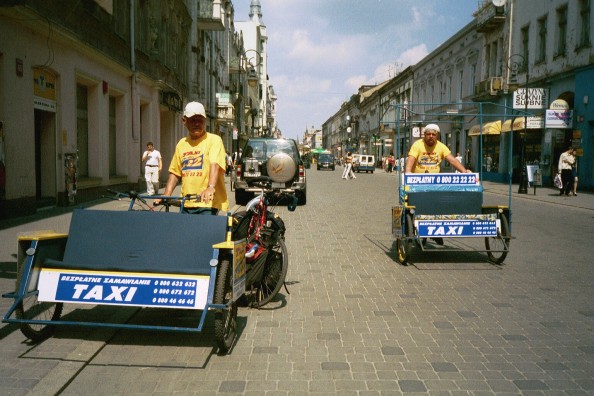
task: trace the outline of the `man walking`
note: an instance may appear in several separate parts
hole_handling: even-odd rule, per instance
[[[144,153],[142,157],[142,162],[146,161],[145,166],[145,178],[147,186],[147,195],[154,195],[158,193],[159,189],[159,175],[162,168],[162,158],[160,152],[154,148],[153,142],[147,142],[147,149]]]

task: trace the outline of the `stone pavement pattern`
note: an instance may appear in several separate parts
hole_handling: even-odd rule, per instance
[[[38,345],[28,345],[16,327],[4,324],[0,329],[0,350],[4,358],[0,366],[0,388],[4,394],[140,394],[367,394],[371,395],[412,393],[435,394],[592,394],[594,365],[592,272],[587,255],[592,246],[580,245],[579,235],[592,230],[592,195],[588,206],[586,194],[562,199],[570,203],[561,214],[555,197],[544,189],[534,198],[514,196],[514,238],[510,254],[503,266],[490,265],[482,254],[430,254],[416,259],[414,266],[402,267],[394,259],[390,222],[390,207],[395,204],[396,186],[388,173],[362,174],[354,181],[341,181],[339,168],[334,172],[308,171],[308,204],[290,213],[284,207],[277,210],[287,225],[287,245],[290,255],[288,294],[283,290],[280,300],[262,310],[239,309],[240,335],[232,354],[220,357],[213,353],[214,339],[211,330],[199,335],[69,328],[59,330],[55,336]],[[569,215],[574,217],[576,235],[552,236],[545,230],[538,238],[534,236],[538,226],[532,209],[536,204],[551,212],[553,225]],[[14,283],[13,259],[5,253],[14,251],[13,229],[2,230],[1,290],[10,290]],[[171,322],[187,320],[187,312],[121,310],[116,315],[133,322],[143,316]],[[485,184],[485,200],[506,204],[505,189]],[[36,223],[41,228],[67,228],[68,221],[61,218]],[[565,268],[551,257],[560,246],[570,251]],[[111,311],[89,307],[71,314],[97,316]],[[110,202],[103,206],[125,210],[122,202]],[[10,301],[2,299],[0,306],[4,314]]]

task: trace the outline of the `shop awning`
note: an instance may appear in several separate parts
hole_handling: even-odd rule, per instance
[[[494,121],[483,124],[482,133],[484,135],[496,135],[500,134],[501,130],[501,121]],[[468,134],[470,136],[480,136],[480,123],[471,127]]]

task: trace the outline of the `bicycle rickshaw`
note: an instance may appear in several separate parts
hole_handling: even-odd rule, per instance
[[[458,252],[463,251],[486,252],[490,262],[501,265],[509,252],[511,237],[511,155],[509,155],[510,165],[508,205],[483,205],[483,196],[481,156],[479,156],[480,173],[416,173],[408,174],[400,173],[398,188],[398,204],[392,208],[392,233],[396,240],[396,255],[399,262],[404,265],[412,263],[413,252]],[[473,114],[465,114],[461,111],[446,113],[426,113],[414,110],[435,104],[412,104],[394,105],[397,116],[398,143],[402,141],[400,136],[403,126],[399,120],[406,120],[404,126],[426,124],[432,119],[440,119],[439,123],[450,122],[453,113],[459,123],[463,116],[478,117],[480,127],[479,154],[482,150],[482,133],[483,103],[478,104],[480,112]],[[461,242],[466,238],[484,239],[484,248]],[[427,244],[430,239],[438,240],[439,248],[428,248]],[[398,144],[397,158],[407,153],[406,144],[401,148]],[[459,110],[463,107],[464,103],[456,103],[451,106]],[[489,117],[501,117],[505,115],[490,114]],[[456,239],[461,243],[451,244]],[[513,129],[510,134],[510,140],[513,133]]]
[[[214,311],[214,331],[219,353],[228,353],[236,337],[237,301],[245,292],[245,240],[232,241],[232,216],[205,216],[180,214],[187,197],[169,197],[153,196],[149,198],[180,199],[180,213],[151,212],[147,211],[74,210],[68,234],[45,231],[32,233],[18,237],[17,278],[16,292],[2,295],[15,300],[4,317],[3,322],[19,324],[24,335],[36,342],[49,337],[57,325],[65,325],[182,332],[202,332],[208,311]],[[68,315],[61,319],[64,303],[151,308],[182,309],[199,312],[197,326],[162,325],[70,320]],[[131,199],[130,210],[138,200],[145,202],[143,196],[121,194]]]

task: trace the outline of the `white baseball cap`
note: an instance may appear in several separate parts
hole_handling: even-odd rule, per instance
[[[440,129],[438,125],[436,124],[429,124],[423,129],[426,130],[432,130],[436,132],[440,132]]]
[[[196,115],[199,115],[205,118],[206,118],[205,110],[203,105],[199,102],[193,101],[194,102],[189,102],[186,106],[184,112],[184,116],[188,118],[190,118]]]

